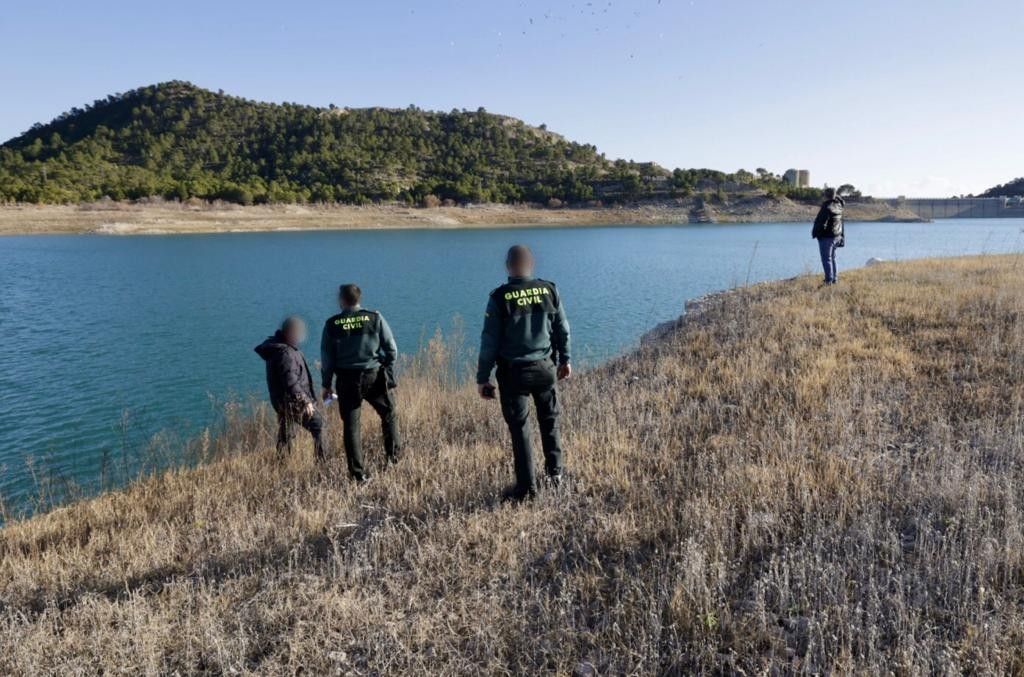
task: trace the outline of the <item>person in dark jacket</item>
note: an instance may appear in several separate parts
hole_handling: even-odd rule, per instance
[[[537,488],[528,426],[529,400],[533,399],[537,412],[547,476],[556,487],[560,484],[563,473],[562,450],[558,426],[559,408],[556,381],[571,377],[569,322],[555,284],[533,277],[534,258],[527,246],[517,245],[509,249],[506,259],[508,282],[490,293],[482,332],[477,374],[478,392],[485,399],[495,399],[495,387],[490,378],[496,365],[500,405],[511,435],[516,483],[506,496],[514,501],[536,496]]]
[[[812,237],[818,241],[819,250],[825,275],[824,284],[833,286],[837,281],[836,248],[844,246],[844,232],[843,213],[845,202],[835,189],[829,187],[825,192],[825,199],[814,222],[812,230]]]
[[[370,479],[364,465],[360,433],[361,403],[367,401],[380,417],[386,457],[389,463],[397,462],[399,455],[399,443],[395,405],[392,389],[395,385],[393,368],[398,354],[395,339],[387,322],[379,312],[361,307],[361,290],[356,284],[345,284],[339,288],[339,300],[342,312],[328,319],[324,327],[321,340],[322,383],[324,400],[333,396],[337,387],[340,414],[344,425],[344,443],[350,475],[359,483]]]
[[[312,434],[316,459],[322,463],[326,456],[323,441],[323,419],[315,405],[314,384],[308,365],[299,347],[306,339],[306,325],[300,317],[292,316],[285,320],[278,331],[254,349],[265,362],[267,383],[272,406],[277,414],[279,425],[277,444],[278,453],[282,453],[287,448],[290,452],[295,424],[304,428]]]

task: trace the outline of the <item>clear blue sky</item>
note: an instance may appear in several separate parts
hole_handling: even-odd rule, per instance
[[[431,109],[484,108],[544,124],[574,140],[593,143],[610,156],[655,161],[668,166],[785,170],[789,167],[809,168],[813,184],[851,182],[877,195],[940,195],[974,192],[1024,174],[1024,11],[1019,0],[818,2],[733,0],[452,1],[243,0],[194,2],[5,0],[0,19],[0,138],[7,139],[74,106],[141,85],[177,78],[254,99],[348,106],[418,106]]]

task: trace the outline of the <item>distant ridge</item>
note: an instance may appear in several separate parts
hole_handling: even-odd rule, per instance
[[[0,202],[64,203],[151,198],[221,200],[243,204],[311,202],[338,203],[397,202],[428,205],[443,203],[506,203],[577,204],[597,200],[617,202],[653,197],[678,197],[734,184],[797,197],[778,177],[763,170],[730,174],[709,170],[667,170],[655,164],[609,160],[592,145],[571,142],[541,126],[537,128],[511,117],[479,111],[430,112],[413,107],[405,109],[316,107],[291,103],[263,103],[207,90],[183,81],[171,81],[109,96],[35,127],[0,146]]]
[[[1024,176],[989,189],[982,193],[979,197],[1024,197]]]

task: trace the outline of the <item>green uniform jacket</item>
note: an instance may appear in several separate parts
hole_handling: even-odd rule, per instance
[[[510,363],[532,362],[545,359],[555,359],[560,365],[570,362],[570,329],[564,308],[554,283],[539,279],[510,277],[507,283],[490,293],[481,339],[477,376],[477,382],[481,384],[488,382],[497,361],[501,360]]]
[[[355,369],[363,370],[391,366],[397,358],[397,346],[389,325],[380,313],[358,307],[346,310],[328,319],[324,327],[321,342],[321,363],[322,383],[325,388],[331,388],[336,371]]]

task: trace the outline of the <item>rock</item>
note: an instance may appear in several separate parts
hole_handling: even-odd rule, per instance
[[[872,266],[884,263],[887,261],[881,258],[875,257],[871,257],[866,263],[867,266]]]

